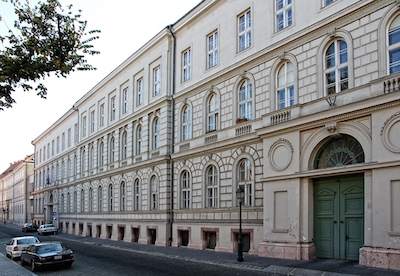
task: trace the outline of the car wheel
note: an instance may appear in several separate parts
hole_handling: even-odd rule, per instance
[[[34,272],[36,271],[36,267],[34,262],[32,259],[31,264],[31,271]]]

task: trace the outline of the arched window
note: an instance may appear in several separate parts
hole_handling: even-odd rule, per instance
[[[98,202],[98,208],[97,206],[98,212],[102,212],[103,208],[103,197],[102,186],[99,186],[98,189],[98,198],[97,196]]]
[[[206,208],[217,208],[218,206],[218,173],[217,169],[214,165],[210,165],[207,169],[206,172],[206,180],[205,178],[206,186]]]
[[[324,61],[325,83],[326,95],[333,94],[342,91],[347,90],[349,81],[348,76],[348,66],[347,43],[341,39],[337,39],[330,44],[325,52]]]
[[[190,139],[191,139],[191,109],[189,105],[187,105],[183,108],[182,115],[182,141],[186,141]]]
[[[238,105],[239,111],[238,118],[242,119],[251,120],[252,120],[253,116],[253,87],[251,82],[247,79],[246,80],[242,82],[239,89],[238,100]]]
[[[66,176],[69,177],[71,176],[71,170],[70,172],[72,165],[71,160],[68,156],[67,165]]]
[[[61,213],[64,213],[64,205],[65,203],[64,198],[64,194],[62,194],[61,197],[61,205],[60,203],[61,207],[60,205],[61,209],[61,211],[60,209]]]
[[[64,159],[61,164],[61,179],[64,179],[65,177],[65,164]]]
[[[81,155],[81,172],[82,174],[85,170],[85,163],[86,151],[84,150],[82,150]]]
[[[153,210],[157,210],[158,208],[158,180],[156,176],[152,176],[150,180],[150,194],[151,198],[150,205],[151,203],[150,209]]]
[[[180,180],[181,192],[181,208],[184,209],[189,209],[190,207],[190,177],[189,172],[185,170],[185,171],[182,172]]]
[[[360,143],[354,138],[348,135],[343,135],[339,138],[332,138],[327,141],[318,152],[314,161],[314,169],[320,169],[337,167],[341,167],[349,165],[357,164],[365,162],[365,157],[364,152]]]
[[[76,175],[77,174],[78,168],[77,157],[78,156],[74,155],[74,159],[73,174]]]
[[[388,48],[389,68],[389,73],[392,74],[400,71],[400,15],[398,15],[391,23],[388,29]]]
[[[94,147],[95,146],[91,145],[90,150],[89,166],[89,168],[91,171],[94,167],[95,160],[94,157],[95,156],[94,151]]]
[[[89,190],[89,212],[93,212],[93,191],[91,187]]]
[[[137,128],[136,135],[136,154],[139,155],[141,154],[142,140],[142,127],[140,124]]]
[[[127,132],[125,131],[122,136],[122,159],[126,159],[127,157],[127,144],[128,146],[127,137]]]
[[[78,203],[77,197],[77,193],[78,192],[74,191],[73,206],[73,212],[76,213],[77,211],[77,201]]]
[[[116,139],[112,138],[110,140],[110,163],[113,163],[115,160],[115,140]]]
[[[120,189],[120,211],[126,211],[126,187],[125,182],[121,182]]]
[[[218,99],[217,94],[213,93],[209,98],[207,102],[207,131],[209,132],[214,131],[218,129],[219,111],[219,103]]]
[[[85,196],[84,189],[82,189],[81,192],[81,198],[80,211],[83,212],[85,211]]]
[[[293,63],[289,62],[285,62],[279,69],[276,76],[277,105],[277,109],[281,109],[290,106],[294,105],[294,68]]]
[[[108,188],[108,211],[111,211],[109,212],[113,211],[113,186],[111,183]]]
[[[102,166],[105,164],[104,159],[104,144],[102,141],[99,146],[99,165]]]
[[[140,183],[139,179],[136,179],[134,183],[134,209],[135,211],[139,211],[140,209]]]
[[[70,194],[68,191],[67,196],[66,209],[67,213],[70,213],[70,207],[71,201]]]
[[[153,149],[156,149],[160,147],[160,121],[158,117],[157,116],[154,120],[153,125]]]
[[[244,206],[251,206],[253,201],[252,200],[253,178],[252,173],[253,175],[253,170],[251,161],[248,159],[243,159],[239,162],[237,171],[238,173],[238,189],[240,186],[243,190],[245,194],[244,202]]]

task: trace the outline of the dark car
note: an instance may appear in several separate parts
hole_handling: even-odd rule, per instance
[[[36,232],[38,228],[39,227],[35,224],[33,223],[25,223],[22,229],[22,232]]]
[[[60,242],[49,242],[45,243],[35,244],[30,245],[27,249],[22,251],[21,258],[21,265],[24,265],[26,263],[30,264],[32,271],[36,271],[39,268],[61,265],[68,267],[70,267],[74,260],[74,256],[73,251],[69,249],[66,245]]]

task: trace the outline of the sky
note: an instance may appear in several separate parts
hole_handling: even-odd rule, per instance
[[[11,107],[0,112],[0,174],[6,170],[13,162],[24,159],[26,156],[34,153],[34,147],[31,142],[60,118],[84,95],[119,65],[165,27],[177,21],[200,2],[200,0],[112,0],[59,0],[63,7],[72,4],[74,10],[82,10],[82,19],[87,20],[87,30],[101,30],[100,39],[93,42],[94,49],[100,51],[100,55],[86,58],[90,64],[98,69],[94,71],[88,72],[77,71],[69,75],[65,79],[52,76],[43,82],[48,89],[47,99],[43,99],[36,95],[35,91],[25,92],[18,90],[11,96],[18,102]],[[4,35],[14,24],[15,16],[13,6],[9,3],[0,1],[0,14],[2,18],[0,22],[0,34]],[[31,4],[38,2],[30,0]],[[0,49],[4,47],[0,43]]]

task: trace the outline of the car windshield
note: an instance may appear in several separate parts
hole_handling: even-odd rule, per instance
[[[52,252],[54,251],[58,252],[68,249],[62,244],[47,244],[38,247],[36,252],[39,254],[40,253]]]
[[[33,238],[26,238],[17,240],[17,244],[29,244],[36,243],[36,239],[32,237]]]

